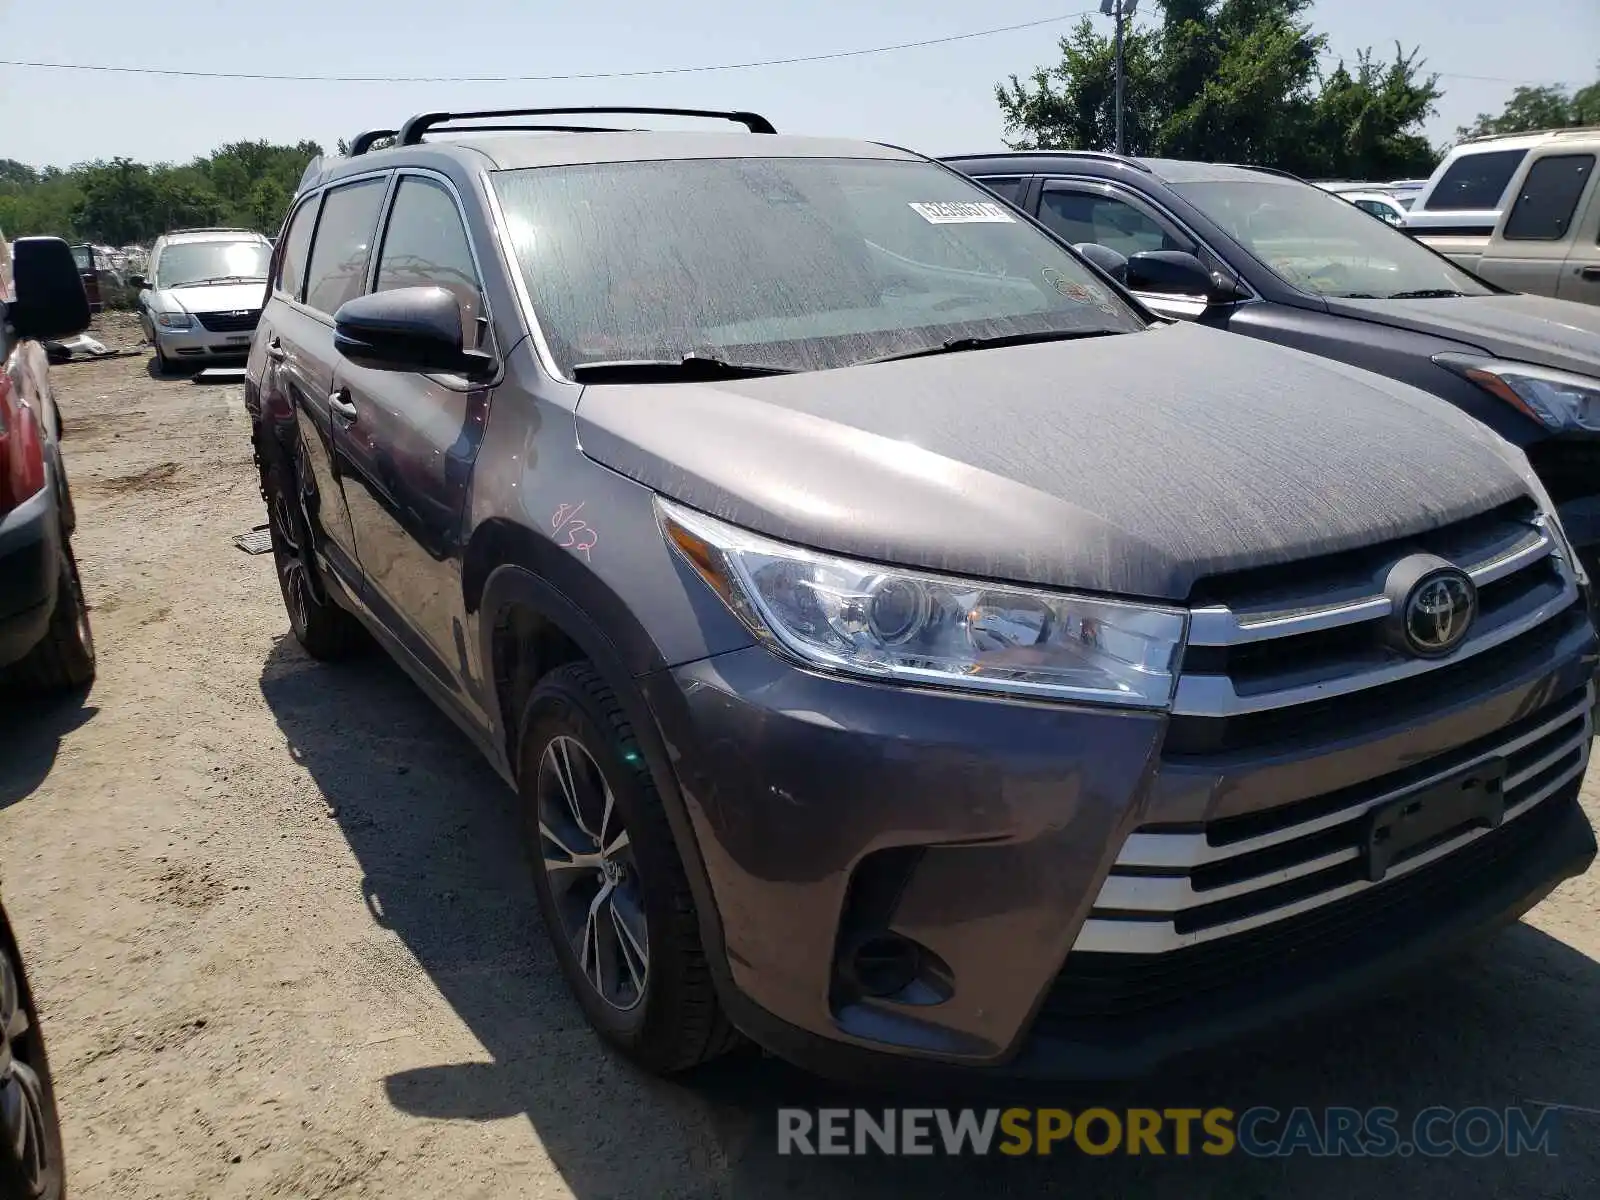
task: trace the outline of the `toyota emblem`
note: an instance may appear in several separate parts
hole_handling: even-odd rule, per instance
[[[1460,570],[1451,567],[1435,571],[1425,576],[1414,585],[1405,599],[1402,615],[1404,637],[1410,648],[1418,655],[1436,657],[1450,653],[1463,641],[1476,615],[1478,604],[1476,590],[1470,578]]]

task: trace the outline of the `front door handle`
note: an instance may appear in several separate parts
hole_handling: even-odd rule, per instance
[[[354,423],[358,418],[358,411],[355,405],[351,400],[349,390],[341,388],[331,393],[328,399],[329,408],[334,415],[346,423]]]
[[[282,362],[287,356],[287,352],[283,348],[278,337],[273,335],[266,344],[265,352],[269,359]]]
[[[1588,265],[1580,268],[1578,272],[1581,278],[1588,280],[1600,280],[1600,265]]]

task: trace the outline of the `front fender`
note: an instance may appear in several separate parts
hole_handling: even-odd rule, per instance
[[[695,903],[703,948],[719,990],[731,988],[721,921],[706,868],[663,736],[629,665],[629,655],[644,654],[636,639],[649,640],[643,629],[629,615],[623,625],[603,628],[562,591],[524,566],[512,563],[496,567],[484,582],[479,612],[479,654],[489,680],[494,680],[494,632],[501,616],[514,607],[524,606],[557,628],[577,645],[614,693],[629,722],[659,794]],[[516,734],[497,704],[491,706],[496,745],[504,748],[512,779],[517,771]],[[510,714],[509,722],[519,721],[521,714]]]

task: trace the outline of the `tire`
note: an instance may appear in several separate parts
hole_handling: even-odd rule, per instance
[[[593,1028],[611,1045],[646,1070],[663,1075],[687,1070],[737,1047],[742,1040],[721,1010],[701,943],[695,905],[659,796],[632,729],[613,692],[587,662],[558,667],[540,681],[529,698],[522,723],[519,782],[524,832],[542,916],[568,983]]]
[[[283,599],[295,638],[312,658],[328,661],[349,657],[367,645],[364,629],[357,620],[328,596],[311,550],[310,532],[298,500],[298,491],[287,458],[281,451],[271,454],[262,471],[262,487],[267,506],[274,562]]]
[[[161,349],[157,341],[154,345],[154,358],[156,370],[159,375],[169,375],[175,373],[175,365],[171,359],[167,357]]]
[[[95,679],[96,657],[87,604],[82,589],[77,566],[69,541],[63,536],[61,561],[56,603],[44,638],[15,666],[15,674],[24,687],[39,691],[55,693],[86,687]]]
[[[35,1006],[10,937],[0,939],[0,1046],[0,1196],[22,1200],[66,1200],[65,1165],[53,1081]]]

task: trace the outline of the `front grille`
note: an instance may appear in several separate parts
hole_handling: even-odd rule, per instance
[[[1438,704],[1447,675],[1453,691],[1482,687],[1489,677],[1534,661],[1583,617],[1574,575],[1559,553],[1556,541],[1530,502],[1518,502],[1420,536],[1320,559],[1203,580],[1196,588],[1190,628],[1165,749],[1168,758],[1264,749],[1292,737],[1302,741],[1360,725],[1379,713],[1393,724],[1422,718],[1427,703]],[[1430,553],[1465,570],[1477,585],[1481,610],[1465,642],[1444,659],[1417,658],[1396,647],[1386,633],[1393,606],[1382,585],[1393,564],[1415,553]],[[1406,686],[1426,677],[1428,685],[1420,689]]]
[[[1575,807],[1579,781],[1569,778],[1523,816],[1459,850],[1402,877],[1264,928],[1168,953],[1140,954],[1072,952],[1046,997],[1034,1027],[1035,1035],[1116,1040],[1170,1028],[1174,1021],[1197,1021],[1336,978],[1361,963],[1425,937],[1481,896],[1498,879],[1510,879],[1538,856]]]
[[[1339,791],[1256,812],[1212,821],[1201,828],[1148,826],[1128,836],[1075,943],[1073,953],[1158,955],[1290,920],[1303,913],[1367,891],[1392,887],[1394,881],[1461,851],[1490,832],[1466,818],[1393,861],[1381,882],[1367,878],[1368,815],[1379,806],[1418,795],[1459,773],[1503,765],[1504,826],[1518,822],[1585,771],[1591,737],[1592,689],[1587,685],[1497,733],[1421,763]]]
[[[196,316],[202,327],[211,332],[228,333],[251,332],[257,327],[262,312],[258,309],[246,311],[202,313]]]

